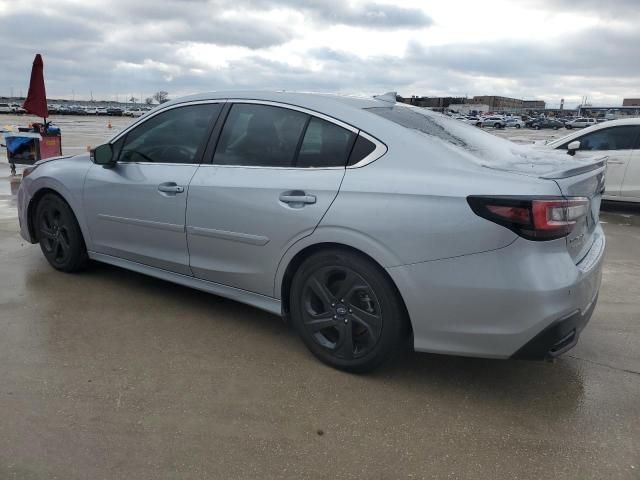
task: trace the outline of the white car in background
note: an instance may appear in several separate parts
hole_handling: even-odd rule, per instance
[[[13,110],[10,104],[6,103],[0,103],[0,113],[12,113],[13,111]]]
[[[602,199],[629,202],[640,202],[640,117],[631,119],[615,120],[605,122],[574,133],[549,143],[548,146],[555,149],[561,149],[575,152],[575,157],[579,158],[582,152],[588,152],[591,157],[595,153],[608,157],[607,168],[605,179],[605,191]]]
[[[521,128],[525,126],[524,122],[519,118],[515,117],[510,117],[505,120],[505,125],[506,127],[517,128],[517,129]]]
[[[501,116],[491,116],[484,118],[482,121],[482,127],[493,127],[498,129],[500,128],[504,128],[506,124],[505,118]]]
[[[467,117],[462,121],[470,125],[481,127],[482,125],[483,120],[481,117],[473,116],[469,116],[471,117]]]
[[[97,107],[89,106],[91,107],[86,107],[85,110],[88,115],[97,115]]]
[[[581,117],[566,123],[565,126],[567,129],[578,128],[584,128],[593,126],[598,124],[596,118],[587,118]]]

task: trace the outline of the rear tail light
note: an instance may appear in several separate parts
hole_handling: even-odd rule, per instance
[[[469,196],[467,200],[473,211],[479,216],[508,228],[526,239],[537,241],[550,240],[565,237],[572,231],[577,221],[586,216],[589,210],[589,199],[584,197],[572,197],[568,198],[554,197],[507,197]]]

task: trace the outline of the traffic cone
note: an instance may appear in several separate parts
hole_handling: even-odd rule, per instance
[[[110,119],[108,122],[107,128],[110,129],[112,128],[112,125]]]

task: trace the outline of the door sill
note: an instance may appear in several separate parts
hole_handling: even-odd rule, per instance
[[[89,251],[88,255],[93,260],[105,263],[185,286],[217,295],[250,305],[281,317],[282,313],[282,306],[280,300],[233,287],[228,286],[182,274],[172,272],[140,263],[105,254]]]

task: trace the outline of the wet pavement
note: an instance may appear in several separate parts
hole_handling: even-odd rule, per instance
[[[82,274],[65,275],[50,268],[37,247],[20,239],[6,163],[0,162],[0,479],[5,479],[314,478],[595,479],[640,479],[640,208],[607,207],[601,218],[608,240],[600,302],[576,349],[553,363],[485,360],[409,353],[372,375],[356,376],[335,371],[317,362],[281,320],[251,307],[98,263]],[[67,134],[66,149],[109,138],[98,124],[91,135]]]

